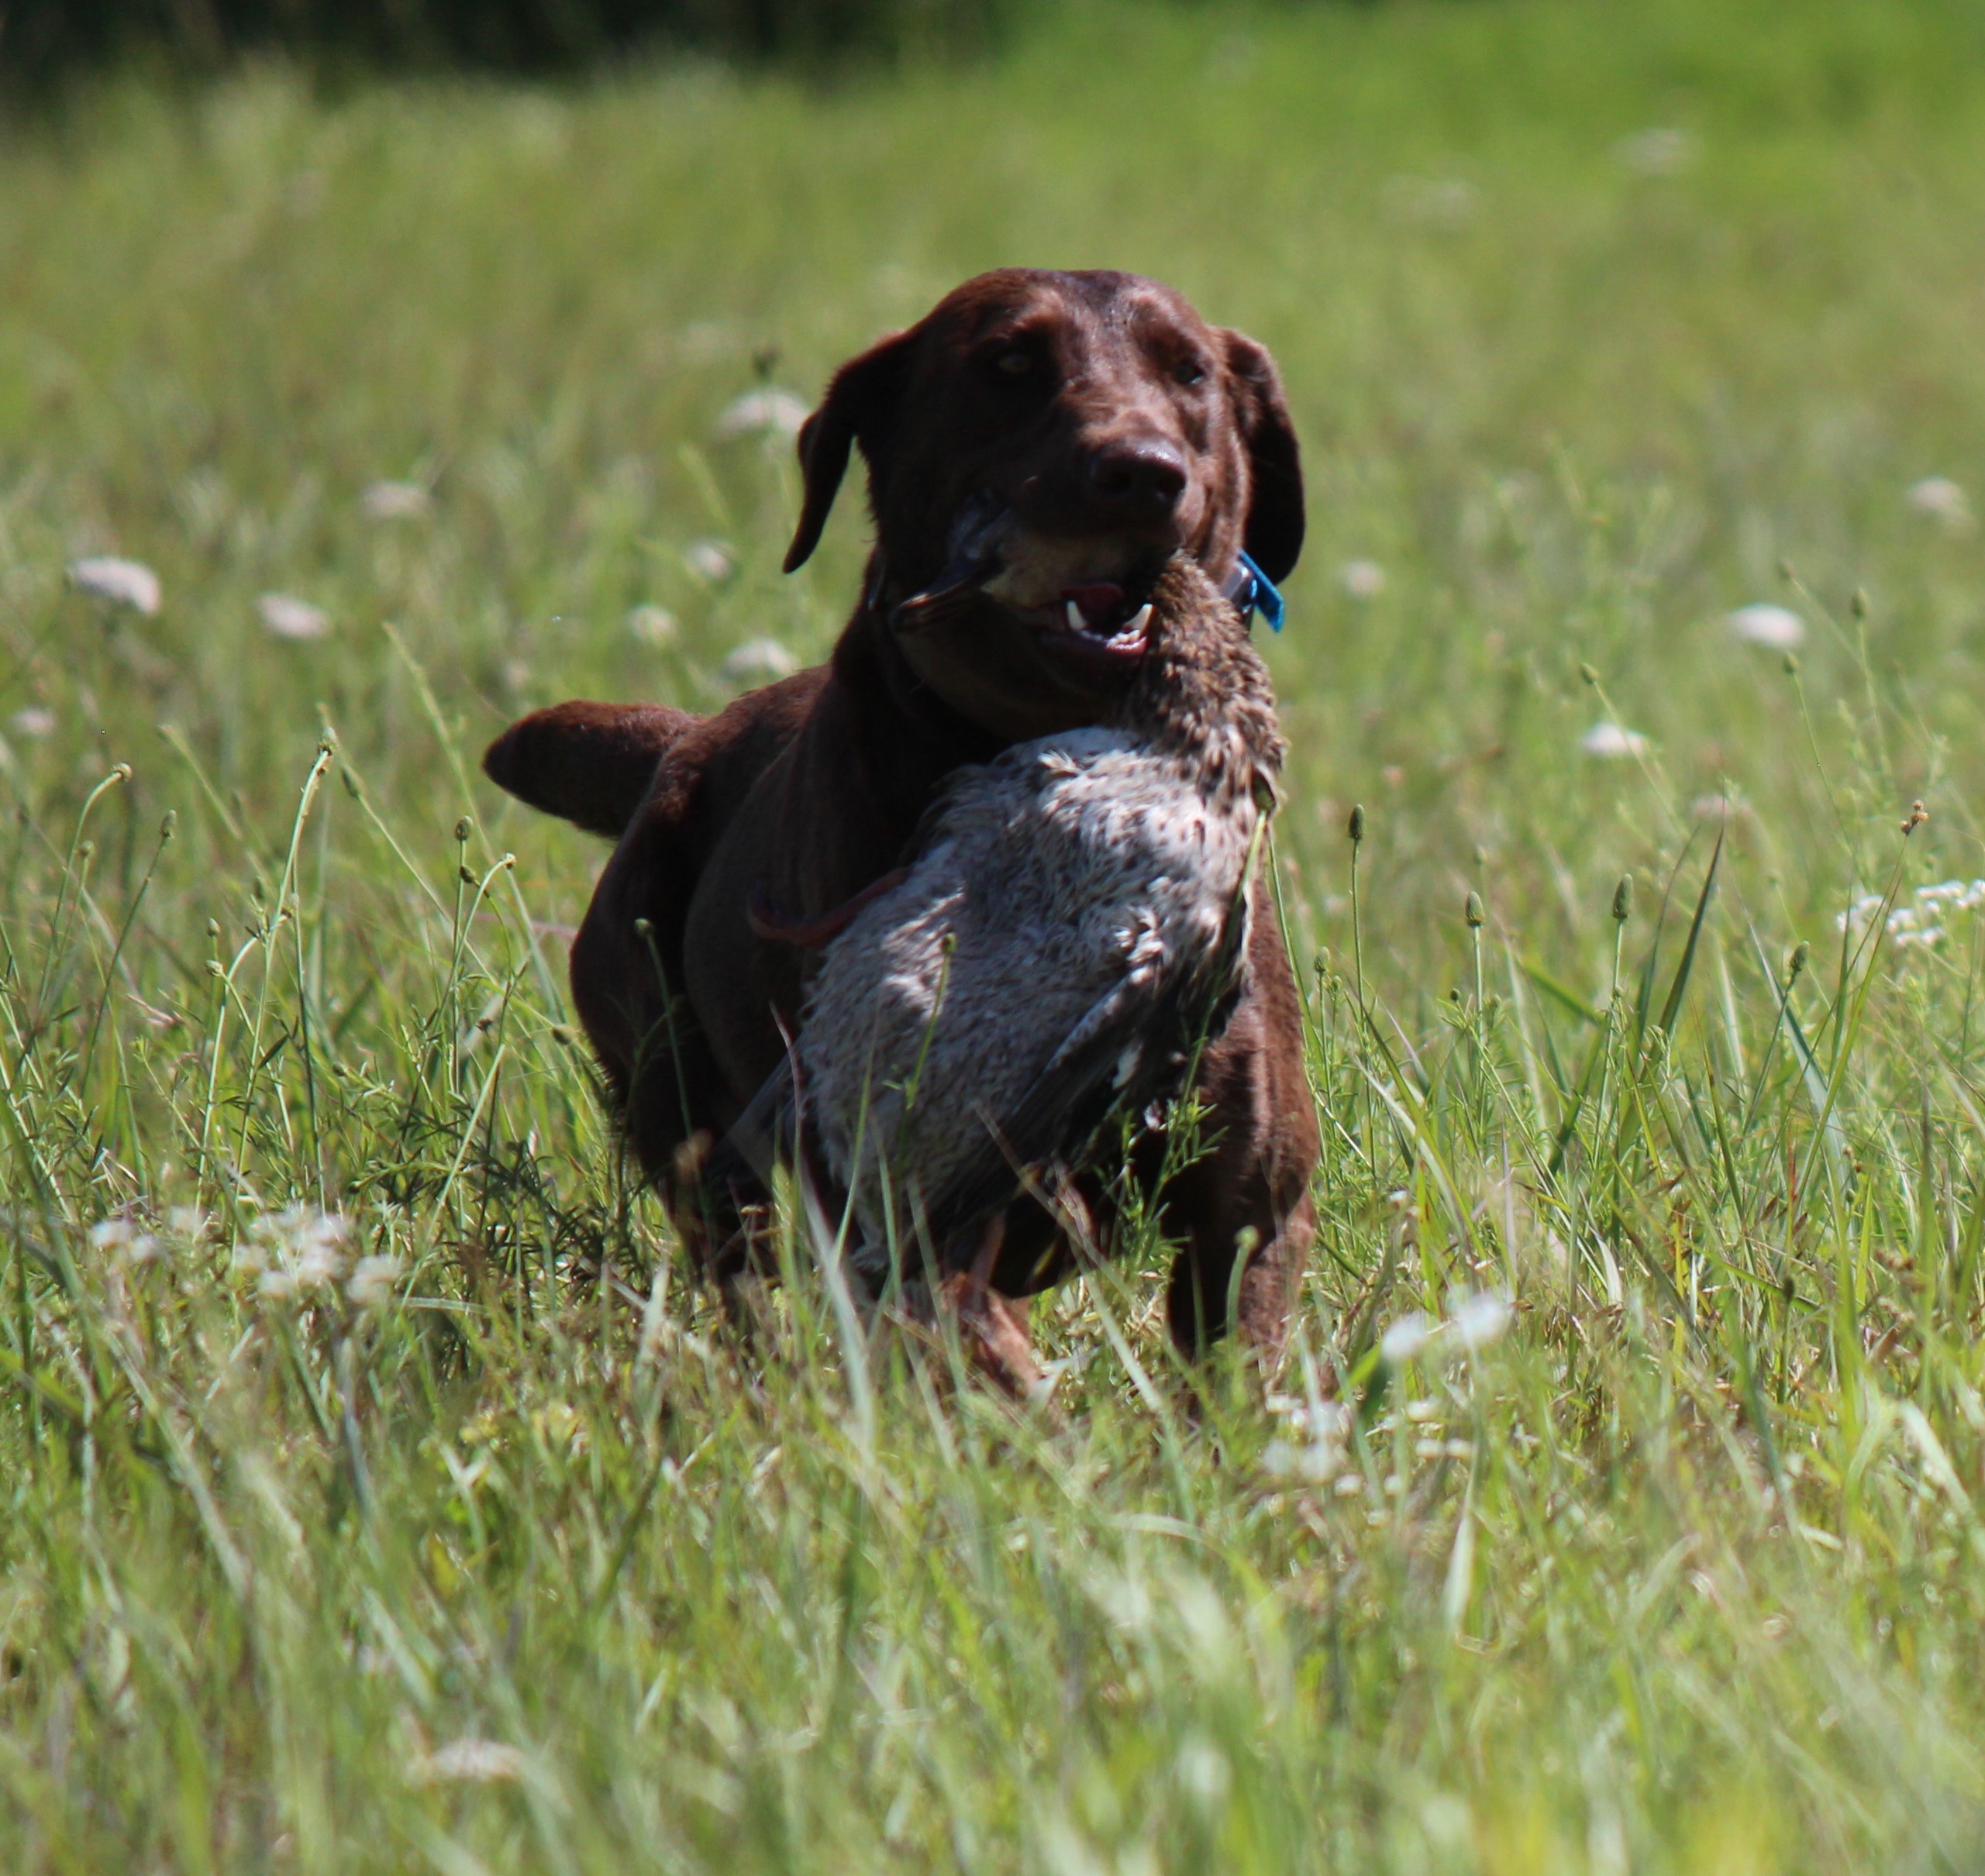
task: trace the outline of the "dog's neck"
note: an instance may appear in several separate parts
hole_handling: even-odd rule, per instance
[[[860,603],[836,647],[832,662],[836,677],[849,692],[863,714],[889,718],[877,745],[907,769],[929,770],[931,785],[960,764],[988,762],[1010,741],[972,720],[942,699],[913,670],[886,621],[886,608],[871,594]]]

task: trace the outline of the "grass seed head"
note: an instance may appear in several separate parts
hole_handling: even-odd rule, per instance
[[[1621,876],[1616,886],[1611,904],[1611,915],[1615,923],[1623,924],[1631,915],[1634,897],[1634,878],[1630,872]]]

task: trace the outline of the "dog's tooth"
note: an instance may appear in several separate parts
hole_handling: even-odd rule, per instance
[[[1070,629],[1077,632],[1085,632],[1087,628],[1086,618],[1077,603],[1072,598],[1065,601],[1067,621]]]
[[[1149,622],[1153,611],[1153,603],[1147,601],[1121,630],[1122,635],[1142,635]]]

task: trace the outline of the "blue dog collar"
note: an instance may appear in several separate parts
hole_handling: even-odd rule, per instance
[[[1227,595],[1241,611],[1244,620],[1258,611],[1273,632],[1281,632],[1287,608],[1282,594],[1247,553],[1240,552],[1235,574],[1228,583]]]

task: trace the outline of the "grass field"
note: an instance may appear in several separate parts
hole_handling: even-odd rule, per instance
[[[1961,1],[1486,0],[1452,7],[1080,9],[997,68],[802,89],[688,69],[555,90],[311,87],[266,70],[188,98],[112,85],[0,146],[0,1864],[10,1871],[697,1871],[1959,1872],[1985,1870],[1985,545],[1963,501],[1985,495],[1985,19]],[[816,1282],[789,1284],[748,1350],[726,1332],[617,1161],[563,1004],[562,948],[601,849],[502,803],[474,773],[484,741],[522,708],[575,694],[716,704],[778,659],[823,654],[853,593],[863,537],[853,501],[801,576],[776,572],[796,492],[785,435],[725,433],[724,413],[762,379],[810,398],[835,361],[980,267],[1011,261],[1146,270],[1275,348],[1306,439],[1312,534],[1273,659],[1294,753],[1274,863],[1310,997],[1323,1220],[1294,1353],[1273,1399],[1217,1364],[1195,1411],[1156,1314],[1161,1244],[1037,1306],[1061,1417],[1022,1419],[843,1335]],[[155,615],[75,590],[64,568],[111,552],[157,570]]]

